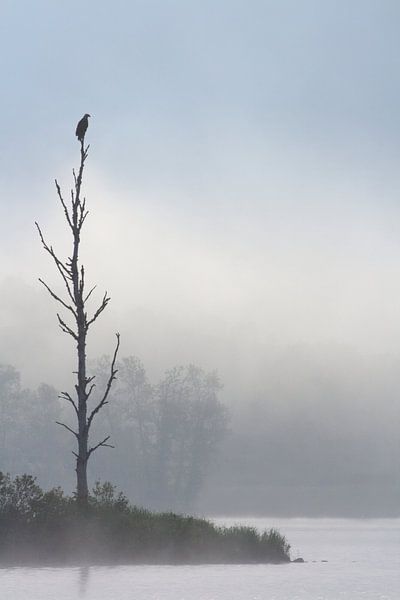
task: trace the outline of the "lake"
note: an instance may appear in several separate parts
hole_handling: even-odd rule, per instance
[[[219,523],[230,525],[234,523],[247,524],[261,529],[275,527],[285,534],[292,546],[292,559],[301,556],[308,562],[302,564],[260,565],[145,566],[58,568],[0,568],[0,600],[259,600],[398,600],[400,596],[400,519],[360,520],[318,519],[237,518],[233,519],[213,519]]]

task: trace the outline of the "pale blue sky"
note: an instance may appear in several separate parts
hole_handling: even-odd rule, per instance
[[[162,180],[190,179],[211,163],[220,149],[214,147],[228,139],[230,144],[239,146],[243,135],[249,148],[272,140],[328,155],[340,170],[352,167],[365,172],[385,169],[383,157],[396,161],[399,133],[399,2],[361,0],[252,2],[226,1],[131,1],[97,2],[3,1],[0,10],[2,92],[0,102],[2,118],[1,157],[11,181],[23,166],[28,176],[50,162],[45,150],[51,147],[51,162],[69,156],[68,137],[78,117],[85,111],[93,113],[91,140],[96,146],[96,163],[115,177],[146,183],[160,176]]]
[[[54,239],[62,227],[51,182],[57,176],[68,191],[70,172],[77,159],[76,122],[86,111],[93,115],[87,137],[91,150],[86,180],[92,217],[88,222],[88,258],[94,279],[111,290],[114,303],[107,327],[126,329],[126,351],[151,355],[155,346],[162,366],[170,366],[171,350],[167,338],[177,337],[177,361],[204,361],[223,370],[231,347],[253,355],[261,351],[257,344],[323,343],[348,344],[362,351],[397,352],[400,335],[400,213],[399,208],[400,4],[394,0],[215,1],[14,1],[0,2],[0,70],[2,74],[0,156],[2,278],[12,274],[36,290],[35,276],[45,268],[32,223],[38,218]],[[18,303],[2,308],[5,323]],[[15,348],[23,347],[15,331]],[[6,361],[16,361],[17,349]]]

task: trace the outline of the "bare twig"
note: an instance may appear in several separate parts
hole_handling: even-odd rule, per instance
[[[68,264],[64,264],[57,256],[54,251],[52,247],[48,245],[37,222],[35,222],[36,227],[37,227],[42,244],[44,249],[53,259],[66,287],[68,295],[73,303],[75,303],[74,297],[72,293],[69,281],[72,279],[72,274]]]
[[[116,377],[118,370],[115,368],[117,356],[120,344],[120,334],[116,333],[117,340],[115,349],[113,357],[111,364],[110,373],[106,386],[105,391],[102,398],[95,408],[92,411],[88,419],[88,430],[90,427],[94,417],[104,405],[108,403],[107,401],[110,390],[113,382]]]
[[[67,425],[61,422],[56,421],[56,425],[57,424],[63,427],[69,431],[71,433],[78,439],[79,437],[77,432],[76,432],[71,428]]]
[[[92,384],[89,389],[87,393],[87,398],[88,400],[93,390],[96,386],[96,384]]]
[[[71,229],[72,229],[72,223],[70,217],[69,212],[66,205],[62,195],[60,187],[56,178],[55,183],[56,187],[58,196],[64,210],[64,213],[67,221]]]
[[[72,398],[69,393],[65,392],[61,392],[59,396],[60,399],[68,401],[72,405],[74,409],[76,414],[78,415],[78,409],[76,403]]]
[[[65,322],[57,312],[57,317],[59,324],[59,326],[63,332],[68,334],[72,337],[77,341],[78,340],[78,336]]]
[[[69,270],[67,268],[57,256],[54,251],[52,247],[48,245],[44,237],[40,227],[38,223],[36,222],[35,222],[42,244],[44,248],[52,257],[55,261],[58,266],[66,272],[66,274],[69,274]]]
[[[73,314],[76,319],[76,314],[75,310],[56,294],[48,285],[45,281],[40,278],[38,278],[39,282],[44,286],[52,297]]]
[[[88,452],[87,453],[87,459],[89,458],[92,453],[100,447],[105,447],[114,448],[114,446],[106,443],[109,440],[110,436],[107,436],[106,438],[97,444],[93,447],[89,448]]]
[[[86,296],[83,301],[84,305],[86,304],[92,293],[93,293],[97,286],[95,286],[97,285],[93,286]]]
[[[93,316],[90,320],[87,321],[87,329],[94,323],[99,316],[105,309],[110,301],[110,297],[107,296],[107,292],[105,292],[105,294],[101,303],[99,307],[95,312]]]

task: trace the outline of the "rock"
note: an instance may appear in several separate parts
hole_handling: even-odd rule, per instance
[[[302,557],[298,557],[300,558],[297,558],[291,561],[291,562],[296,563],[304,563],[305,561]]]

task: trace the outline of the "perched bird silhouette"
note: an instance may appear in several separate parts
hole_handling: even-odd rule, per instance
[[[76,136],[81,143],[84,139],[88,126],[88,119],[90,116],[90,114],[86,113],[78,123],[76,129]]]

